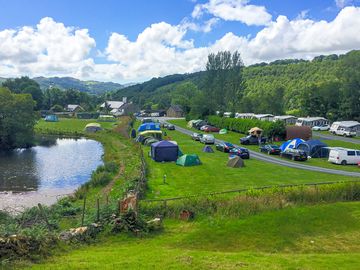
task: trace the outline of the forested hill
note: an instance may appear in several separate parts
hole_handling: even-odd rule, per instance
[[[68,89],[73,89],[92,94],[102,94],[106,92],[111,92],[123,88],[123,85],[116,83],[110,82],[88,81],[83,81],[70,77],[52,77],[48,78],[44,77],[36,77],[32,78],[41,86],[39,87],[43,90],[47,89],[50,87],[55,87],[63,90]]]
[[[348,94],[344,88],[345,80],[348,85],[350,80],[360,82],[359,74],[353,63],[360,63],[360,51],[352,51],[344,55],[339,55],[318,56],[310,61],[304,60],[278,60],[268,64],[262,63],[242,68],[241,80],[244,84],[236,91],[242,91],[235,101],[230,98],[224,104],[217,104],[218,107],[214,109],[261,113],[291,113],[299,115],[322,115],[332,118],[337,118],[340,110],[349,109],[349,116],[353,114],[352,110],[357,108],[348,109],[354,105],[356,108],[356,102],[360,103],[354,89],[352,96],[344,97]],[[219,75],[214,81],[207,71],[181,75],[180,74],[172,75],[161,78],[155,78],[143,83],[121,89],[113,94],[117,97],[127,95],[144,108],[153,108],[166,109],[170,104],[179,103],[191,111],[191,100],[199,98],[196,92],[209,96],[211,91],[216,88],[216,80],[220,81],[223,75]],[[349,100],[354,104],[340,104],[342,98]],[[223,91],[228,90],[225,84]],[[229,71],[222,71],[226,73],[233,74]],[[211,80],[212,88],[208,85]],[[226,106],[231,102],[233,106]],[[199,115],[199,110],[195,114]],[[343,106],[342,108],[336,106]]]

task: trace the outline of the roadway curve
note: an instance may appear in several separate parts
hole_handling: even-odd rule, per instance
[[[325,134],[318,132],[313,131],[313,136],[314,136],[327,140],[336,140],[346,142],[357,144],[360,144],[360,140],[358,139],[349,138],[349,137],[338,136],[330,134]]]
[[[250,150],[249,150],[251,157],[262,161],[271,163],[275,164],[292,168],[300,169],[317,172],[326,173],[345,176],[356,177],[360,177],[360,173],[347,171],[338,170],[307,165],[299,162],[291,162],[286,160],[280,159],[274,157]],[[177,131],[187,135],[191,135],[193,132],[187,129],[185,129],[175,125]],[[222,142],[221,140],[215,139],[216,143]]]

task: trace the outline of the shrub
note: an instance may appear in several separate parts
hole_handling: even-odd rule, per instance
[[[212,125],[216,126],[219,128],[225,128],[229,130],[241,133],[247,134],[250,129],[256,126],[264,130],[264,135],[270,137],[274,136],[285,137],[285,125],[283,122],[279,121],[274,122],[257,120],[258,119],[247,119],[229,118],[225,118],[213,115],[208,117],[208,122]]]
[[[111,175],[107,172],[103,171],[104,172],[97,172],[93,173],[90,183],[91,183],[91,186],[95,187],[100,186],[104,186],[108,184],[112,179]]]

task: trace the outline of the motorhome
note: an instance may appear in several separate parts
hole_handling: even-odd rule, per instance
[[[298,118],[298,119],[295,124],[297,126],[308,126],[312,128],[312,127],[321,125],[325,125],[329,124],[329,120],[326,119],[322,117],[308,117],[304,118]]]

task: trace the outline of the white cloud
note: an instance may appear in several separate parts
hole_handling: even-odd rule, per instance
[[[91,79],[124,82],[145,80],[154,77],[177,73],[186,73],[204,70],[208,53],[223,50],[240,51],[245,64],[288,58],[300,58],[309,59],[320,54],[344,53],[350,50],[360,48],[360,17],[360,8],[354,7],[344,7],[333,21],[316,21],[300,17],[290,21],[286,16],[280,16],[265,27],[254,36],[238,36],[230,32],[207,46],[197,47],[192,39],[188,39],[186,35],[194,27],[203,27],[205,32],[206,25],[192,25],[184,23],[177,25],[171,25],[165,22],[153,24],[140,33],[136,39],[132,40],[120,33],[112,33],[105,50],[97,53],[97,57],[102,57],[108,61],[100,64],[90,57],[90,52],[93,48],[96,54],[95,42],[86,29],[75,29],[56,22],[50,18],[43,18],[36,27],[25,27],[15,30],[11,29],[0,31],[0,77],[12,77],[21,75],[38,76],[71,76],[82,79]]]
[[[248,0],[211,0],[207,3],[203,4],[197,4],[194,8],[192,15],[193,18],[200,18],[204,13],[208,13],[218,18],[228,21],[238,21],[246,24],[247,25],[267,25],[271,20],[272,16],[269,14],[264,6],[251,5]]]
[[[33,76],[40,75],[63,74],[76,72],[83,66],[88,64],[92,60],[87,58],[92,48],[95,47],[95,40],[89,36],[88,29],[76,29],[72,27],[66,27],[61,23],[56,22],[51,18],[47,17],[42,19],[36,27],[31,27],[25,26],[17,30],[9,29],[0,31],[0,67],[2,76],[6,76],[29,75]],[[7,69],[2,69],[5,65]]]
[[[219,19],[217,18],[212,18],[206,21],[202,24],[191,21],[189,19],[185,18],[180,24],[181,27],[185,29],[189,29],[196,32],[202,32],[206,33],[211,32],[215,24],[216,25],[219,21]]]

